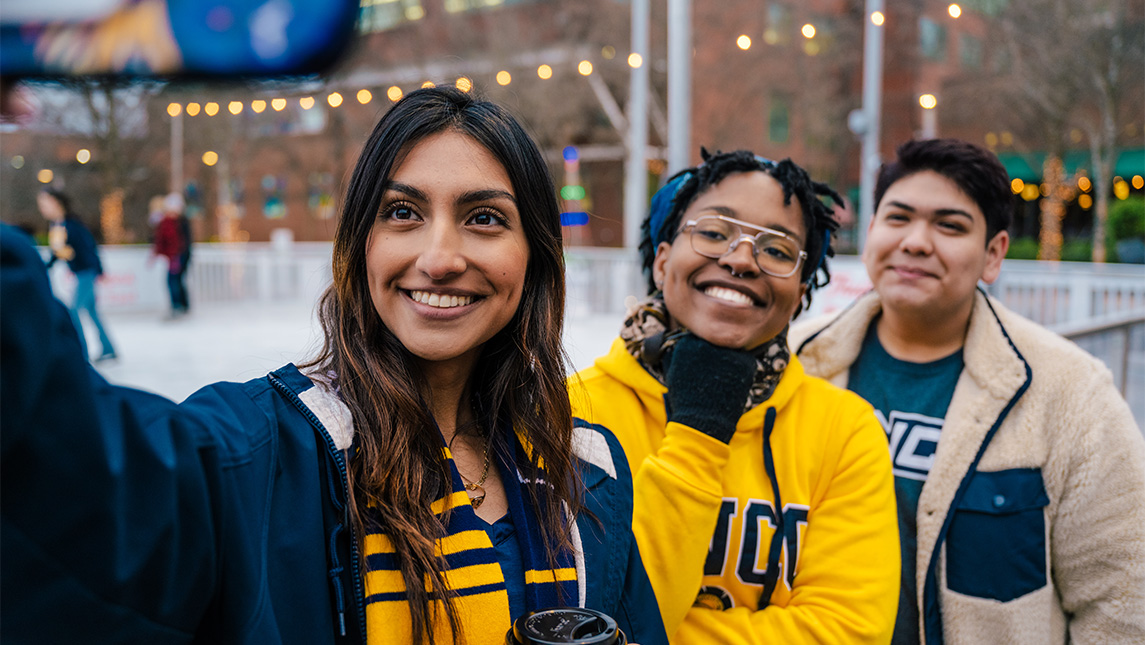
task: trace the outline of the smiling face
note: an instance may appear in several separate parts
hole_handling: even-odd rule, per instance
[[[653,278],[663,292],[666,306],[674,324],[684,327],[713,344],[736,348],[754,348],[773,338],[786,327],[800,302],[805,288],[797,271],[791,276],[780,278],[763,274],[753,256],[751,243],[743,242],[718,260],[705,257],[692,248],[689,232],[679,232],[672,244],[660,243],[653,265]],[[800,205],[796,199],[785,205],[782,185],[766,172],[747,172],[730,175],[695,199],[682,216],[681,223],[707,215],[724,215],[756,226],[779,230],[795,238],[800,248],[805,248],[806,234]]]
[[[367,274],[371,299],[384,324],[414,356],[425,361],[475,361],[482,345],[508,324],[516,312],[522,296],[529,251],[510,178],[501,163],[473,138],[455,131],[445,131],[423,138],[406,153],[391,174],[366,247]]]
[[[885,311],[924,324],[930,321],[969,318],[976,286],[979,280],[990,284],[997,278],[1008,244],[1008,234],[1001,230],[987,245],[985,217],[975,201],[950,179],[934,171],[924,170],[902,178],[887,189],[870,224],[862,256],[872,283],[879,294]]]

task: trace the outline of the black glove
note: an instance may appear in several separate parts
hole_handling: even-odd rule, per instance
[[[734,434],[737,421],[743,413],[756,370],[756,358],[744,350],[716,346],[701,338],[689,333],[679,339],[665,358],[666,367],[665,378],[668,389],[668,420],[689,426],[725,443],[729,442]]]

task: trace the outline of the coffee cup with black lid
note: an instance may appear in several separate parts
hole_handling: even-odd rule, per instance
[[[506,645],[627,645],[626,635],[619,629],[615,620],[606,614],[591,609],[575,608],[551,608],[527,613],[516,620],[506,635]]]

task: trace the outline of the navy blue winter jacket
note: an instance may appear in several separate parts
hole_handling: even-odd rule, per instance
[[[41,260],[21,237],[5,226],[0,231],[0,429],[0,563],[0,616],[4,642],[231,643],[362,643],[365,615],[360,565],[346,515],[346,463],[316,411],[299,399],[313,384],[292,365],[247,383],[221,383],[204,388],[179,405],[145,392],[110,385],[86,364],[67,311],[52,297]],[[604,429],[583,429],[597,433],[589,439],[598,449],[582,463],[586,506],[603,524],[580,518],[588,606],[615,616],[633,641],[646,645],[666,643],[657,605],[631,534],[631,474],[617,440]]]
[[[64,219],[63,225],[67,233],[67,244],[75,251],[72,259],[67,261],[70,270],[75,273],[94,269],[97,275],[102,275],[103,271],[95,239],[92,234],[84,224],[73,216],[69,216]],[[47,262],[47,266],[52,266],[58,259],[53,255]]]

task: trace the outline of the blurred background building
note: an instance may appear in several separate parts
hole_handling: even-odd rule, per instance
[[[45,183],[65,189],[106,243],[149,241],[147,202],[173,189],[185,194],[197,241],[269,241],[274,230],[289,230],[296,241],[320,241],[332,238],[344,181],[371,127],[394,100],[427,83],[456,84],[505,105],[522,118],[544,150],[570,216],[565,240],[572,246],[621,247],[632,68],[643,65],[649,74],[648,135],[644,159],[650,194],[667,178],[668,3],[651,2],[648,60],[630,57],[633,3],[627,0],[361,0],[358,40],[333,70],[321,76],[288,81],[140,83],[89,80],[35,87],[40,115],[32,122],[0,131],[0,219],[43,232],[34,194]],[[954,136],[987,145],[998,153],[1011,173],[1018,216],[1012,230],[1014,258],[1142,261],[1145,247],[1145,11],[1143,0],[977,0],[956,4],[934,0],[887,0],[880,18],[884,36],[880,153],[886,159],[898,143],[921,136]],[[860,0],[691,0],[691,163],[699,162],[699,150],[747,148],[772,158],[790,157],[848,197],[848,207],[839,209],[841,250],[855,250],[860,141],[848,128],[848,114],[861,105],[865,4]]]

